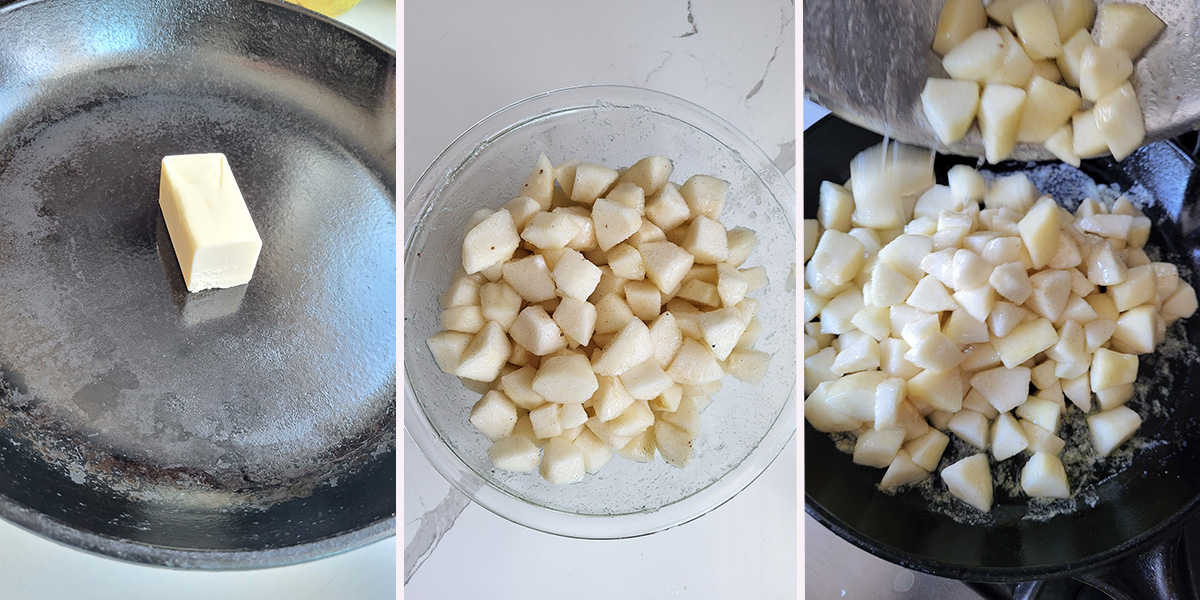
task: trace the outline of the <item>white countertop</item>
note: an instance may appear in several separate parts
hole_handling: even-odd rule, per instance
[[[252,598],[256,600],[312,600],[334,598],[376,600],[396,597],[396,538],[390,538],[344,554],[299,565],[254,571],[216,572],[183,571],[137,565],[92,555],[52,542],[0,520],[0,598],[19,600],[59,600],[67,598],[86,598],[90,600],[158,600],[166,597],[175,600],[199,600]],[[396,0],[366,0],[339,19],[387,45],[395,47]]]
[[[471,125],[503,107],[537,93],[575,85],[604,83],[644,86],[670,93],[705,107],[743,130],[795,181],[795,53],[794,4],[788,0],[723,1],[719,0],[617,1],[586,3],[531,0],[496,2],[449,1],[409,3],[405,12],[405,190],[444,148]],[[695,521],[648,537],[615,541],[574,540],[541,533],[511,523],[471,503],[436,472],[406,434],[404,448],[404,595],[410,600],[454,598],[522,599],[577,598],[796,598],[798,584],[797,553],[796,444],[793,440],[765,473],[733,500]]]

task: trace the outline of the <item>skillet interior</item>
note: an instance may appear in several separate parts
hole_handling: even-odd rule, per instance
[[[334,23],[281,2],[242,0],[44,0],[0,9],[0,366],[0,514],[24,527],[83,548],[131,560],[188,567],[259,567],[319,557],[395,533],[395,54]],[[265,245],[250,286],[187,294],[157,206],[160,157],[164,155],[216,151],[227,154]]]
[[[926,498],[915,491],[886,496],[875,488],[883,471],[853,464],[850,455],[838,451],[829,437],[805,424],[806,511],[840,535],[879,556],[908,567],[948,577],[984,581],[1018,581],[1076,572],[1143,546],[1195,509],[1200,488],[1200,430],[1195,363],[1170,365],[1176,374],[1168,393],[1150,392],[1164,404],[1170,417],[1147,415],[1139,435],[1164,442],[1147,448],[1134,457],[1132,465],[1093,486],[1096,502],[1042,522],[1022,519],[1027,513],[1021,502],[1002,503],[993,508],[993,525],[966,525],[931,509]],[[1082,171],[1099,183],[1116,183],[1124,190],[1137,182],[1157,197],[1157,204],[1146,211],[1155,223],[1150,243],[1163,248],[1191,271],[1193,286],[1200,271],[1200,214],[1194,202],[1200,182],[1191,159],[1166,141],[1148,145],[1120,165],[1104,159],[1085,161]],[[820,181],[844,182],[849,176],[849,162],[857,152],[880,141],[882,137],[829,116],[805,132],[805,218],[815,218]],[[940,183],[945,183],[945,173],[952,164],[974,164],[974,159],[939,156],[934,166]],[[1155,377],[1161,363],[1143,357],[1138,378]],[[1187,339],[1194,345],[1200,340],[1200,318],[1185,322]],[[999,165],[995,171],[1025,168],[1027,163]]]

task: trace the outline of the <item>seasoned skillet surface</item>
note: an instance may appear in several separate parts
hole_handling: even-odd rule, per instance
[[[0,8],[0,514],[24,527],[86,549],[137,561],[192,567],[251,567],[305,560],[365,543],[395,532],[395,53],[287,3],[244,0],[45,0]],[[157,205],[161,156],[201,152],[225,152],[265,244],[250,285],[188,295]]]

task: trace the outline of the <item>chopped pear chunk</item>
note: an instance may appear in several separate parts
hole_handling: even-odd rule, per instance
[[[951,494],[957,498],[983,512],[989,512],[993,504],[994,494],[993,482],[986,454],[974,454],[942,469],[941,475]]]

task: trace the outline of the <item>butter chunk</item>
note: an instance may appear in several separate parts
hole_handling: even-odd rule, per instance
[[[262,246],[262,242],[225,156],[219,153],[165,156],[162,160],[159,204],[188,289],[193,292],[214,288],[228,288],[248,283],[252,276]]]

